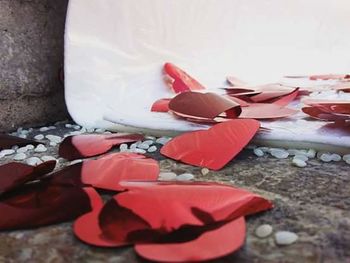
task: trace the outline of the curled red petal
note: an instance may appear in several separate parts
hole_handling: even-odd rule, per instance
[[[51,184],[75,185],[76,186],[90,185],[94,187],[109,190],[120,191],[124,189],[119,183],[123,180],[157,180],[159,173],[159,165],[157,161],[140,154],[132,153],[113,153],[94,160],[87,160],[83,162],[69,166],[51,175]]]
[[[294,91],[274,101],[273,103],[278,105],[281,106],[286,106],[298,97],[299,93],[299,88],[296,88]]]
[[[45,182],[46,183],[38,183],[24,186],[17,190],[2,196],[0,200],[0,230],[17,229],[22,229],[35,227],[67,221],[75,218],[91,210],[91,205],[89,195],[82,188],[55,185],[53,186]]]
[[[168,106],[171,99],[162,99],[155,101],[151,108],[151,111],[154,112],[168,112],[169,110],[169,106]]]
[[[64,141],[60,144],[59,153],[60,156],[69,160],[72,160],[86,157],[90,157],[105,153],[110,150],[113,146],[117,146],[123,143],[129,143],[144,139],[144,136],[137,134],[113,134],[105,135],[99,134],[101,135],[84,135],[70,136],[64,139]]]
[[[136,244],[135,246],[135,250],[138,255],[149,260],[161,262],[191,262],[211,260],[225,256],[232,253],[240,248],[244,244],[246,231],[245,222],[244,218],[240,217],[223,225],[216,229],[205,231],[196,239],[185,242],[162,243]]]
[[[236,119],[215,125],[207,131],[197,131],[185,133],[174,138],[161,148],[161,154],[173,159],[189,164],[202,167],[206,167],[215,170],[219,170],[224,166],[242,150],[244,146],[248,144],[260,127],[260,123],[256,120],[242,119]]]
[[[175,93],[179,93],[187,91],[196,90],[202,90],[206,88],[196,80],[189,75],[184,71],[178,67],[171,63],[165,63],[164,68],[165,73],[169,75],[174,81],[172,84],[173,89]]]
[[[8,191],[12,190],[17,187],[24,184],[24,183],[32,181],[52,171],[55,167],[57,161],[49,161],[36,166],[36,167],[20,163],[14,162],[8,163],[0,166],[0,194]]]
[[[184,117],[191,119],[208,120],[213,120],[219,116],[229,118],[237,118],[241,112],[241,108],[239,104],[223,96],[213,93],[184,92],[179,94],[170,101],[169,105],[169,109],[174,113],[179,116]]]
[[[239,117],[239,118],[258,119],[271,119],[289,117],[297,113],[299,111],[285,107],[283,107],[279,105],[271,103],[253,103],[246,107],[242,107],[242,112]]]
[[[326,121],[346,121],[350,120],[350,115],[340,114],[333,113],[326,111],[325,112],[322,108],[316,107],[312,106],[314,107],[303,107],[302,110],[304,113],[315,119]]]
[[[303,103],[310,106],[319,108],[321,110],[325,112],[343,114],[350,114],[350,101],[330,100],[315,100],[310,99],[306,100],[303,100]]]
[[[11,147],[16,145],[19,146],[24,146],[30,144],[34,145],[38,145],[39,143],[39,142],[32,140],[22,138],[5,134],[0,134],[0,149],[2,149],[11,148]]]

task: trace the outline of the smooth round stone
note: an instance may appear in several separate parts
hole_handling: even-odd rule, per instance
[[[176,178],[177,181],[189,181],[194,179],[194,175],[189,173],[185,173],[178,175]]]
[[[53,130],[57,128],[54,126],[49,126],[48,129]]]
[[[31,157],[27,159],[26,162],[29,166],[30,165],[34,166],[42,163],[42,160],[37,157]]]
[[[50,134],[45,136],[48,140],[52,142],[59,143],[63,140],[62,139],[60,136],[54,135],[53,135]]]
[[[15,153],[15,150],[13,149],[5,149],[0,152],[3,156],[6,156],[11,155]]]
[[[315,158],[316,156],[316,150],[312,149],[309,149],[307,152],[306,156],[309,158]]]
[[[253,151],[256,156],[260,157],[264,156],[264,151],[263,151],[259,148],[255,148]]]
[[[172,139],[168,137],[161,137],[157,139],[156,142],[156,143],[164,145]]]
[[[29,150],[32,150],[36,147],[34,145],[30,144],[25,147]]]
[[[38,130],[41,132],[44,132],[50,130],[50,128],[46,127],[42,127]]]
[[[19,134],[18,136],[19,138],[23,138],[23,139],[27,138],[27,135],[25,134]]]
[[[142,143],[137,146],[140,150],[141,149],[147,150],[150,146],[149,145],[145,143]]]
[[[49,145],[55,147],[53,146],[57,146],[57,143],[52,141],[51,142],[50,140]]]
[[[346,161],[346,160],[350,160],[350,154],[347,154],[343,156],[343,160]]]
[[[272,234],[273,230],[272,226],[268,224],[262,224],[264,225],[260,225],[255,231],[255,235],[260,238],[265,238]]]
[[[275,238],[276,244],[281,245],[289,245],[295,243],[298,239],[298,235],[292,232],[286,231],[279,231],[275,233]]]
[[[153,146],[149,147],[147,151],[150,153],[155,152],[157,151],[157,147],[156,146]]]
[[[298,167],[302,168],[307,166],[307,163],[304,161],[300,159],[294,158],[293,157],[292,164]]]
[[[177,175],[175,173],[171,172],[161,172],[159,175],[159,176],[158,180],[165,181],[169,181],[176,180]]]
[[[106,131],[104,129],[98,128],[94,131],[97,133],[103,133]]]
[[[143,141],[143,144],[146,144],[150,146],[155,142],[153,140],[147,140]]]
[[[76,130],[80,130],[82,128],[78,125],[73,125],[72,127]]]
[[[308,161],[308,157],[306,155],[302,155],[298,154],[299,155],[295,155],[293,158],[293,159],[297,159],[301,160],[305,162]]]
[[[15,145],[11,147],[11,149],[17,151],[18,148],[19,150],[19,146]]]
[[[18,153],[12,158],[17,161],[21,161],[25,159],[26,159],[27,155],[26,157],[26,154],[21,152],[22,153]]]
[[[145,136],[145,139],[155,141],[156,139],[156,137],[152,136]]]
[[[134,143],[130,145],[130,150],[133,150],[137,148],[137,144],[135,143]]]
[[[333,153],[335,154],[331,154],[331,157],[332,161],[338,162],[342,160],[340,159],[342,159],[340,155]]]
[[[44,139],[44,135],[43,134],[39,134],[33,137],[35,138],[33,139],[38,140],[43,140]]]
[[[23,147],[21,147],[16,150],[17,153],[24,153],[28,151],[29,149],[28,150],[27,146]]]
[[[207,168],[203,168],[202,167],[201,172],[202,175],[206,175],[211,171]]]
[[[121,144],[119,148],[120,150],[120,152],[126,152],[128,149],[128,145],[124,143],[125,144]]]
[[[56,158],[52,156],[44,155],[46,156],[42,156],[41,159],[43,162],[52,161],[52,160],[56,161]]]
[[[34,150],[34,152],[38,152],[39,153],[47,151],[47,149],[43,144],[39,144]]]
[[[320,157],[319,159],[324,162],[331,162],[332,160],[332,156],[331,154],[323,153]]]
[[[95,132],[95,129],[93,128],[88,128],[86,129],[88,133],[92,133]]]
[[[65,127],[68,128],[72,128],[73,126],[74,125],[67,123],[69,124],[65,124]]]
[[[261,150],[265,153],[271,152],[269,151],[271,150],[267,147],[259,147],[257,148]]]
[[[145,154],[146,152],[146,150],[142,149],[135,148],[137,149],[133,149],[132,152],[141,154]]]
[[[271,149],[270,152],[271,155],[276,158],[281,159],[286,159],[289,155],[289,154],[286,150],[280,149]]]

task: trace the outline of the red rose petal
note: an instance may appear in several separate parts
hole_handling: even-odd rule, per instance
[[[261,91],[260,91],[244,88],[230,87],[226,87],[225,89],[227,93],[231,96],[251,96],[256,95],[261,93]]]
[[[34,145],[38,145],[40,143],[33,140],[26,139],[13,136],[5,134],[0,134],[0,149],[2,149],[11,148],[11,147],[16,145],[19,146],[24,146],[30,144]]]
[[[59,151],[60,156],[69,160],[79,159],[79,158],[95,156],[106,152],[110,150],[114,146],[119,145],[123,143],[129,143],[144,139],[144,136],[137,134],[110,134],[108,135],[83,135],[71,136],[64,139],[60,146]]]
[[[169,75],[170,77],[174,79],[172,86],[175,93],[179,93],[187,91],[196,90],[202,90],[206,88],[202,85],[196,80],[189,75],[184,71],[178,67],[173,64],[169,63],[165,63],[164,68],[165,73]]]
[[[261,93],[250,97],[251,100],[256,103],[263,102],[268,102],[271,100],[279,98],[287,95],[295,91],[295,89],[288,89],[278,86],[263,86],[261,90]]]
[[[235,86],[242,87],[247,86],[247,83],[233,76],[228,76],[227,79],[227,81],[230,85]]]
[[[17,229],[31,228],[71,220],[91,210],[91,206],[89,196],[83,189],[75,187],[52,186],[46,183],[35,183],[37,184],[27,185],[22,187],[18,190],[7,194],[0,199],[0,230]]]
[[[14,162],[8,163],[4,165],[0,166],[0,194],[11,190],[27,182],[32,181],[52,171],[55,167],[57,161],[51,161],[40,164],[36,167],[20,163]]]
[[[311,80],[339,80],[347,78],[348,75],[334,74],[325,74],[321,75],[313,75],[308,78]]]
[[[295,89],[294,91],[287,95],[283,96],[275,101],[273,103],[280,106],[286,106],[298,97],[299,93],[299,88]]]
[[[255,104],[251,104],[247,107],[242,107],[242,112],[239,117],[239,118],[258,119],[268,119],[281,118],[288,117],[297,113],[298,111],[290,108],[282,107],[281,106],[276,104],[258,103],[253,103]]]
[[[185,133],[174,138],[161,148],[161,153],[167,157],[197,166],[209,168],[215,170],[219,170],[224,166],[242,150],[244,146],[248,144],[258,130],[260,125],[259,121],[253,120],[248,120],[236,119],[215,125],[207,131],[197,131]],[[242,109],[249,108],[247,107],[243,107]]]
[[[350,114],[350,101],[330,100],[315,100],[309,99],[307,100],[303,100],[303,103],[313,107],[316,107],[325,112],[343,114]]]
[[[157,244],[149,243],[151,244],[135,244],[135,250],[138,255],[149,260],[161,262],[191,262],[209,260],[225,256],[239,249],[244,244],[246,231],[245,222],[244,217],[239,218],[231,221],[216,229],[207,231],[195,239],[187,242],[179,243],[178,242]]]
[[[224,113],[226,118],[236,118],[241,113],[241,109],[240,105],[225,97],[214,93],[183,92],[179,94],[170,101],[169,105],[169,109],[174,113],[179,116],[192,119],[207,120],[215,120],[215,118]]]
[[[304,113],[315,119],[326,121],[345,121],[350,120],[350,115],[345,115],[332,113],[325,111],[324,112],[321,108],[315,107],[303,107],[302,110]]]
[[[169,106],[168,106],[171,99],[161,99],[154,102],[154,104],[152,106],[151,111],[154,112],[168,112],[169,110]]]
[[[125,180],[140,180],[144,181],[149,180],[157,180],[159,173],[159,166],[157,161],[139,154],[133,153],[114,153],[95,160],[87,160],[83,162],[69,166],[51,175],[51,184],[62,184],[79,186],[90,185],[94,187],[108,190],[119,191],[125,189],[119,185],[120,181]]]

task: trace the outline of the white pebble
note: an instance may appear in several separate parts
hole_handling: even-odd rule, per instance
[[[140,150],[141,149],[147,150],[149,147],[149,145],[144,143],[142,143],[137,146]]]
[[[342,160],[340,159],[342,159],[340,155],[334,153],[330,155],[332,156],[331,157],[332,161],[338,162]]]
[[[211,171],[207,168],[203,168],[202,167],[201,172],[202,175],[206,175]]]
[[[52,130],[56,129],[56,126],[49,126],[48,129]]]
[[[145,150],[136,148],[137,149],[131,149],[133,150],[130,149],[132,152],[141,154],[145,154],[147,152]]]
[[[143,141],[143,144],[146,144],[150,146],[155,142],[153,140],[147,140]]]
[[[34,149],[34,153],[35,152],[39,153],[47,151],[47,148],[44,146],[46,145],[40,144]]]
[[[18,136],[19,138],[23,138],[23,139],[27,138],[27,135],[25,134],[19,134]]]
[[[156,143],[164,145],[172,139],[168,137],[161,137],[157,139],[156,142]]]
[[[156,152],[157,151],[157,147],[156,146],[153,146],[149,147],[147,151],[150,153]]]
[[[264,152],[265,153],[271,152],[269,151],[271,150],[267,147],[257,147]]]
[[[15,151],[18,153],[24,153],[28,151],[29,150],[27,146],[19,148]]]
[[[96,130],[93,128],[86,128],[86,130],[88,133],[92,133]]]
[[[255,231],[255,235],[260,238],[265,238],[272,234],[273,230],[272,226],[268,224],[262,224],[264,225],[260,225]]]
[[[185,173],[178,175],[176,178],[176,180],[181,181],[189,181],[194,179],[194,175],[189,173]]]
[[[175,173],[171,172],[161,172],[159,175],[159,176],[158,180],[165,181],[171,181],[176,179],[177,175]]]
[[[56,158],[52,156],[44,155],[46,156],[42,156],[41,159],[43,162],[52,161],[50,160],[55,160],[56,162]]]
[[[41,132],[44,132],[50,130],[50,128],[46,127],[42,127],[38,130]]]
[[[73,125],[68,123],[69,124],[65,124],[65,127],[68,128],[72,128]]]
[[[130,145],[130,150],[133,150],[137,148],[137,144],[135,143],[134,143]]]
[[[77,135],[79,135],[83,133],[79,130],[80,131],[75,131],[68,133],[70,134],[65,134],[65,137]]]
[[[34,145],[30,144],[25,146],[27,147],[26,148],[29,150],[32,150],[36,147]]]
[[[50,140],[49,145],[55,147],[53,146],[57,146],[57,143],[52,141],[51,142]]]
[[[84,160],[81,159],[78,159],[71,161],[70,164],[71,165],[75,164],[80,163]]]
[[[315,158],[316,156],[316,151],[314,149],[310,149],[306,152],[308,153],[306,154],[308,158]]]
[[[286,151],[290,154],[289,155],[293,156],[298,155],[303,155],[307,156],[307,153],[309,153],[305,150],[293,149],[289,149]]]
[[[321,154],[321,155],[319,159],[324,162],[331,162],[332,160],[332,155],[330,154],[325,153]]]
[[[19,146],[17,145],[15,145],[11,147],[11,149],[17,151],[15,150],[19,149]]]
[[[286,231],[279,231],[275,233],[275,239],[277,244],[280,245],[288,245],[292,244],[298,240],[298,235],[292,232]]]
[[[289,155],[289,154],[286,150],[280,149],[276,149],[278,148],[274,149],[274,148],[270,150],[270,154],[274,157],[280,159],[284,159],[288,157]]]
[[[350,160],[350,154],[347,154],[343,156],[343,160],[345,161]]]
[[[128,145],[126,144],[121,144],[119,148],[120,150],[120,152],[126,152],[128,149]]]
[[[26,157],[27,157],[25,153],[17,153],[13,158],[14,160],[19,161],[26,159]]]
[[[145,136],[145,139],[155,141],[156,139],[156,137],[152,136]]]
[[[6,155],[3,155],[0,151],[0,159],[4,157]]]
[[[76,130],[80,130],[82,128],[78,125],[73,125],[72,127]]]
[[[301,160],[305,162],[308,161],[308,157],[306,155],[302,155],[298,154],[294,156],[293,159],[297,159]]]
[[[43,140],[44,139],[44,135],[43,134],[39,134],[33,137],[35,138],[33,139],[38,140]]]
[[[105,130],[101,128],[98,128],[94,131],[97,133],[104,133],[105,131]]]
[[[306,167],[307,165],[308,164],[304,161],[300,159],[295,158],[294,157],[292,161],[293,165],[294,165],[298,167]]]
[[[26,162],[29,166],[30,165],[34,166],[42,163],[42,160],[37,157],[31,157],[27,159]]]
[[[59,143],[63,140],[62,139],[60,136],[54,135],[53,135],[50,134],[45,136],[48,140],[52,142]]]
[[[5,149],[1,151],[0,154],[3,154],[1,155],[6,156],[11,155],[15,153],[15,150],[13,149]]]
[[[259,148],[255,148],[253,151],[256,156],[260,157],[264,156],[264,152]]]

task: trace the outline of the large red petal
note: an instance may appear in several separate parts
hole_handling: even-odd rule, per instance
[[[161,153],[170,158],[181,161],[188,164],[218,170],[224,166],[242,150],[244,146],[248,144],[258,130],[260,125],[259,121],[251,120],[236,119],[215,125],[207,131],[197,131],[185,133],[174,138],[161,148]],[[246,106],[241,109],[247,108]]]
[[[303,107],[302,110],[304,113],[315,119],[326,121],[345,121],[350,120],[350,115],[345,115],[332,113],[327,111],[325,111],[321,108],[317,107],[312,106],[314,107]]]
[[[143,135],[135,134],[111,134],[109,135],[80,135],[67,137],[61,144],[59,150],[59,155],[64,158],[71,160],[87,157],[95,156],[106,152],[110,150],[114,146],[119,145],[123,143],[129,143],[144,139]]]
[[[247,107],[242,107],[242,112],[239,117],[239,118],[258,119],[271,119],[288,117],[297,113],[299,111],[285,107],[283,107],[279,105],[271,103],[254,103],[252,104],[251,104]]]
[[[36,166],[36,167],[20,163],[13,162],[0,166],[0,194],[11,190],[27,182],[32,181],[52,171],[55,167],[57,161],[49,161]]]
[[[284,96],[283,96],[272,103],[279,105],[280,106],[286,106],[298,97],[299,93],[299,88],[296,89],[292,92],[291,93]]]
[[[34,145],[38,145],[39,143],[39,142],[32,140],[22,138],[9,135],[5,134],[0,134],[0,149],[2,149],[11,148],[11,147],[16,145],[19,146],[24,146],[30,144]]]
[[[307,100],[303,100],[303,103],[308,105],[311,106],[316,107],[323,111],[331,113],[346,114],[350,114],[350,101],[330,100],[315,100],[309,99]]]
[[[239,249],[244,243],[246,230],[244,217],[239,218],[229,222],[216,229],[206,231],[196,239],[186,242],[180,243],[176,242],[172,243],[164,243],[158,244],[154,243],[146,244],[136,244],[135,247],[137,254],[149,260],[161,262],[189,262],[204,261],[214,259],[225,256]]]
[[[74,187],[55,186],[45,183],[35,183],[37,184],[28,185],[21,188],[18,191],[12,192],[4,196],[0,200],[0,230],[15,229],[20,229],[36,227],[66,221],[73,219],[91,210],[90,195],[80,188]]]
[[[155,101],[151,108],[151,111],[154,112],[168,112],[169,110],[169,106],[168,106],[171,99],[162,99]]]
[[[144,181],[149,180],[157,180],[159,173],[159,166],[157,161],[139,154],[133,153],[113,153],[94,160],[87,160],[83,162],[69,166],[51,175],[51,184],[62,184],[79,186],[86,185],[90,185],[94,187],[109,190],[119,191],[123,190],[119,183],[123,180],[140,180]]]
[[[172,85],[175,93],[179,93],[187,91],[196,90],[202,90],[206,88],[196,80],[189,75],[184,71],[178,67],[173,64],[169,63],[165,63],[164,68],[165,73],[169,75],[170,77],[174,79],[174,81]]]

